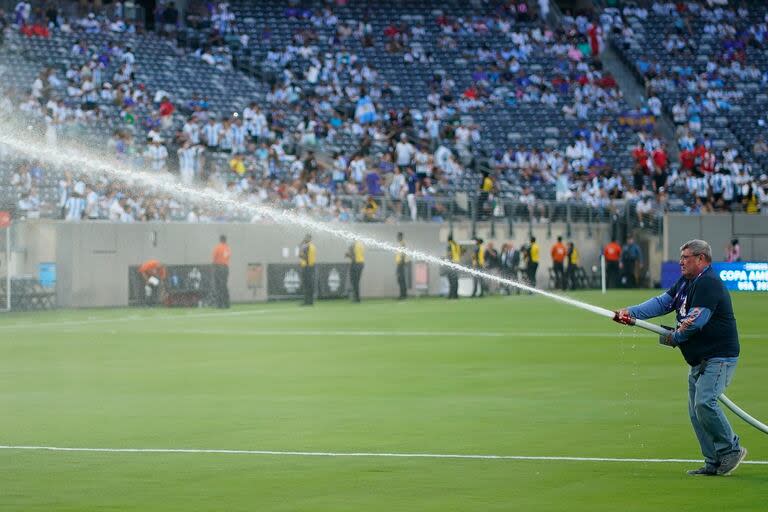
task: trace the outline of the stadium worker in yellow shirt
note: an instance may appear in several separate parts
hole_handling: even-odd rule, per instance
[[[304,238],[300,247],[299,255],[300,261],[300,265],[302,272],[302,284],[304,292],[304,305],[313,305],[314,295],[315,275],[316,253],[316,248],[311,239],[311,235],[307,234]]]
[[[483,270],[485,267],[485,249],[483,239],[477,238],[475,241],[475,246],[472,258],[472,268],[479,270]],[[472,297],[478,296],[483,298],[486,286],[484,280],[474,275],[473,280],[473,288]],[[476,295],[478,290],[479,287],[479,295]]]
[[[407,289],[406,278],[406,255],[400,251],[395,254],[396,273],[399,290],[399,300],[403,300],[407,298],[407,294],[406,289]],[[398,232],[397,237],[398,244],[400,248],[405,249],[405,244],[402,232]]]
[[[461,247],[458,243],[454,241],[453,236],[449,234],[448,238],[447,255],[446,253],[447,258],[451,263],[460,264],[462,251]],[[449,283],[449,290],[448,299],[458,299],[458,271],[450,268],[447,272],[447,276]]]
[[[580,260],[579,252],[572,241],[569,241],[567,247],[567,260],[568,264],[567,271],[567,280],[570,284],[571,289],[577,289],[577,273]]]
[[[363,245],[358,241],[354,241],[345,255],[350,259],[350,280],[353,291],[352,301],[360,303],[360,281],[364,265],[364,250]]]
[[[536,241],[536,237],[531,237],[530,240],[529,254],[529,258],[527,267],[528,279],[531,287],[536,287],[536,275],[539,264],[540,254],[540,249],[539,245]]]

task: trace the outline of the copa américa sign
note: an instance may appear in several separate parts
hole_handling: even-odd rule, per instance
[[[725,284],[727,289],[734,291],[745,291],[768,292],[768,262],[712,262],[713,270]],[[670,261],[662,263],[662,288],[670,288],[679,278],[681,274],[678,262]]]
[[[713,269],[724,283],[729,290],[748,291],[757,291],[768,292],[768,262],[734,262],[732,263],[713,263]]]

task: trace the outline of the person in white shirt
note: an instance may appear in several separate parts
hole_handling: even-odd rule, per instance
[[[202,129],[203,138],[205,141],[208,148],[214,151],[218,149],[223,129],[221,124],[212,116],[208,121],[208,122]]]
[[[355,183],[360,184],[362,183],[366,173],[366,163],[364,159],[360,154],[356,154],[353,158],[349,165],[350,177]]]
[[[85,210],[86,202],[84,198],[79,193],[74,193],[67,198],[64,208],[65,210],[65,220],[70,221],[78,221],[82,219]]]
[[[154,171],[160,172],[166,170],[166,163],[168,156],[167,148],[161,143],[163,139],[155,138],[150,144],[145,151],[144,155],[146,159],[148,159],[150,163],[150,168]]]
[[[200,142],[200,129],[199,125],[195,116],[193,116],[186,121],[182,128],[183,133],[186,135],[187,139],[194,145],[199,144]]]
[[[245,153],[246,147],[246,138],[247,132],[246,128],[243,124],[242,120],[238,117],[231,126],[230,130],[232,142],[232,149],[233,153]]]
[[[132,223],[136,220],[130,207],[128,204],[125,204],[119,218],[119,222],[124,223]]]
[[[198,152],[197,146],[195,146],[187,139],[177,151],[179,162],[179,167],[181,182],[187,185],[191,185],[194,182]]]
[[[406,167],[410,165],[415,152],[415,147],[407,141],[407,136],[404,132],[400,137],[400,141],[395,145],[395,162],[398,167]]]
[[[99,195],[94,189],[89,186],[86,187],[85,204],[85,208],[84,215],[90,220],[95,220],[99,219]]]

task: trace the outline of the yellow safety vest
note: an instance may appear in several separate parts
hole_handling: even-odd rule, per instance
[[[533,263],[538,263],[539,261],[539,247],[538,243],[532,243],[530,249],[530,261]]]
[[[353,242],[352,248],[353,262],[359,264],[364,262],[364,249],[362,244],[358,242]]]
[[[477,247],[477,251],[473,258],[473,263],[478,267],[483,268],[485,265],[485,249],[483,244],[481,244]]]
[[[569,265],[577,266],[579,263],[579,255],[578,250],[574,247],[571,254],[569,258]]]
[[[399,252],[395,254],[395,261],[397,265],[401,265],[406,263],[406,258],[405,254]],[[405,243],[401,241],[400,243],[400,247],[404,249],[405,247]]]
[[[316,261],[316,246],[311,242],[302,245],[300,252],[300,266],[303,267],[309,266],[314,268]]]
[[[461,259],[461,248],[457,242],[453,241],[449,241],[449,247],[450,257],[451,261],[455,263],[459,263]]]

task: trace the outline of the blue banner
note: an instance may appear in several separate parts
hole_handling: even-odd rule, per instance
[[[713,262],[712,267],[715,272],[725,284],[728,290],[737,291],[749,291],[768,292],[768,262]],[[681,274],[678,262],[669,261],[662,264],[661,284],[663,288],[669,288],[678,280]]]

